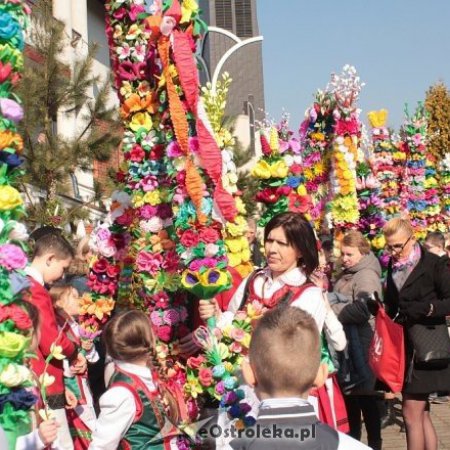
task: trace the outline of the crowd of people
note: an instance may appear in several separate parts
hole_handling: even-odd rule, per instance
[[[373,337],[374,321],[381,298],[388,315],[404,327],[406,366],[401,397],[408,450],[437,450],[437,437],[430,415],[430,398],[445,397],[450,390],[450,367],[448,358],[439,365],[428,364],[417,336],[420,324],[432,329],[446,325],[446,316],[450,314],[449,243],[441,233],[432,233],[420,244],[408,219],[391,219],[383,229],[390,260],[385,274],[365,237],[358,231],[349,231],[334,244],[328,235],[318,238],[310,224],[301,214],[286,212],[273,217],[264,228],[262,247],[257,239],[256,222],[249,221],[249,239],[256,269],[244,280],[233,270],[233,287],[212,301],[200,300],[193,312],[192,331],[212,317],[216,317],[217,327],[224,329],[247,304],[258,300],[266,311],[253,330],[249,353],[242,365],[244,400],[251,405],[250,415],[256,418],[256,428],[314,430],[314,439],[281,439],[277,436],[225,436],[203,444],[203,448],[272,448],[345,449],[382,448],[382,429],[390,420],[390,403],[395,396],[385,384],[376,379],[369,366],[369,350]],[[35,430],[17,439],[16,450],[51,448],[69,450],[88,449],[92,450],[177,448],[177,438],[161,432],[170,420],[173,425],[179,422],[177,401],[164,386],[154,368],[155,338],[146,313],[135,311],[117,312],[107,324],[100,340],[81,339],[78,324],[79,298],[86,290],[87,262],[91,256],[87,238],[80,241],[76,253],[58,229],[45,228],[34,233],[33,252],[26,272],[30,285],[30,299],[20,304],[34,322],[31,350],[37,354],[29,363],[35,377],[50,376],[55,380],[46,390],[47,415],[34,417]],[[191,333],[180,342],[180,357],[185,359],[202,351]],[[219,422],[225,428],[233,427],[225,412],[221,412]],[[367,432],[368,448],[361,441],[363,423]],[[61,357],[55,356],[55,341],[61,348]],[[206,404],[209,410],[219,409],[219,404]]]

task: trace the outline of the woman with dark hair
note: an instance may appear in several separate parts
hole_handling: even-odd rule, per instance
[[[309,282],[309,277],[318,266],[318,255],[317,244],[313,229],[306,219],[298,213],[285,212],[272,218],[265,227],[264,234],[264,247],[267,264],[265,268],[256,270],[245,279],[240,285],[229,304],[227,312],[222,313],[215,303],[208,301],[200,301],[200,317],[204,320],[215,315],[223,322],[231,319],[237,311],[243,309],[246,304],[256,300],[260,302],[267,308],[271,308],[281,303],[285,303],[299,307],[312,315],[321,331],[325,320],[326,309],[322,294],[321,289]]]
[[[342,327],[322,294],[322,290],[310,281],[310,277],[318,266],[318,255],[317,242],[313,229],[307,220],[300,214],[291,212],[286,212],[272,218],[265,227],[264,234],[264,247],[267,264],[265,268],[256,270],[242,282],[230,302],[227,311],[222,313],[217,304],[207,301],[201,301],[199,311],[203,321],[215,315],[220,328],[231,322],[237,311],[242,310],[246,304],[257,300],[264,308],[269,309],[282,305],[288,305],[299,308],[309,313],[314,319],[320,332],[324,329],[328,339],[342,351],[345,346],[345,337]],[[257,414],[256,409],[259,403],[251,389],[246,387],[247,402],[253,405],[252,414]],[[318,411],[318,405],[317,398],[311,400]]]

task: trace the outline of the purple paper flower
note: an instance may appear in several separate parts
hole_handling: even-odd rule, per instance
[[[17,123],[23,119],[23,110],[21,106],[15,101],[11,99],[7,98],[0,98],[0,111],[5,118]]]

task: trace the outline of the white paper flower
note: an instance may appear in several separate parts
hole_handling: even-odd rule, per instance
[[[0,374],[0,383],[9,388],[20,386],[24,383],[32,380],[32,375],[30,370],[26,366],[20,365],[13,363],[9,363],[3,369]]]

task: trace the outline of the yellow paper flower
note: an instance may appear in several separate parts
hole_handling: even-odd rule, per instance
[[[269,140],[269,144],[272,151],[275,152],[279,149],[279,144],[278,133],[275,127],[271,127],[270,131]]]
[[[119,91],[122,96],[126,98],[130,96],[132,94],[133,90],[132,86],[131,86],[130,82],[126,81],[123,81]]]
[[[368,113],[368,117],[369,121],[370,122],[372,127],[377,128],[384,127],[387,121],[388,111],[384,109],[380,109],[382,110],[375,111],[371,111]]]
[[[2,185],[0,188],[0,211],[7,211],[15,208],[22,205],[23,201],[21,196],[19,192],[14,188],[10,186],[6,185]]]
[[[65,359],[65,355],[62,352],[63,350],[61,346],[57,345],[54,343],[52,343],[50,349],[50,355],[54,358],[58,360],[62,360]]]
[[[306,185],[302,184],[297,187],[297,191],[298,195],[303,196],[307,195],[307,191],[305,186]]]
[[[154,289],[157,283],[157,281],[153,278],[147,278],[146,280],[145,278],[144,284],[145,288],[151,293]]]
[[[132,203],[135,208],[138,208],[144,205],[143,195],[141,193],[135,192],[134,191],[132,199]]]
[[[316,133],[311,133],[311,139],[318,141],[324,141],[325,139],[325,135],[323,133],[319,132],[314,132]]]
[[[237,216],[234,222],[227,222],[226,226],[226,230],[229,235],[233,237],[235,237],[242,236],[247,229],[248,227],[247,223],[244,217],[242,216]]]
[[[285,178],[287,175],[289,170],[284,160],[280,160],[273,163],[270,167],[270,172],[272,177],[277,178]]]
[[[191,378],[189,377],[185,386],[185,391],[186,393],[194,398],[197,398],[198,394],[202,394],[203,390],[197,378]]]
[[[315,164],[313,169],[316,176],[321,176],[325,172],[325,168],[323,162],[320,161]]]
[[[19,334],[7,331],[3,332],[0,332],[0,357],[10,358],[14,358],[19,354],[25,349],[29,342],[29,338]]]
[[[145,131],[149,131],[152,127],[152,120],[150,114],[147,112],[138,112],[132,116],[132,119],[129,125],[129,126],[133,131],[137,131],[141,128],[145,129]]]
[[[250,250],[248,246],[248,244],[246,248],[242,250],[241,254],[241,258],[243,262],[248,262],[250,259],[251,255]]]
[[[239,238],[233,238],[231,239],[227,239],[225,240],[225,244],[230,253],[237,253],[241,251],[242,249],[242,240]]]
[[[309,181],[310,180],[314,178],[314,174],[312,169],[310,168],[305,168],[303,173],[305,178]]]
[[[251,170],[251,175],[256,178],[267,179],[271,178],[271,167],[268,163],[268,162],[264,160],[260,160]]]
[[[236,197],[235,200],[237,210],[239,214],[241,214],[245,215],[246,213],[246,208],[244,203],[240,197]]]
[[[123,33],[123,32],[122,28],[120,24],[116,24],[114,28],[113,37],[115,39],[117,39],[121,37]]]
[[[153,206],[157,205],[161,203],[161,199],[160,192],[159,190],[153,190],[155,191],[150,191],[145,194],[143,198],[143,201]]]
[[[135,40],[142,32],[142,31],[137,24],[132,24],[128,30],[126,37],[127,40]]]
[[[250,343],[251,339],[251,335],[249,333],[245,333],[245,335],[241,342],[240,342],[243,347],[245,348],[249,348]]]
[[[13,363],[8,363],[3,369],[0,373],[0,383],[9,388],[20,386],[23,384],[32,380],[32,374],[30,370],[26,366],[20,365]]]
[[[184,0],[184,1],[181,7],[182,12],[182,16],[180,22],[181,23],[186,23],[190,21],[191,17],[198,9],[198,5],[195,0]]]
[[[233,368],[234,370],[233,364],[227,361],[227,362],[224,363],[224,367],[227,372],[232,373],[233,373]]]
[[[240,265],[242,262],[241,254],[239,253],[229,253],[227,254],[229,265],[234,268]]]
[[[110,316],[111,312],[114,308],[115,302],[112,298],[100,298],[95,301],[88,295],[84,295],[80,301],[80,313],[83,314],[95,315],[100,321],[106,316]]]

